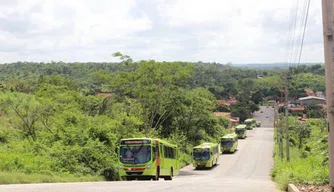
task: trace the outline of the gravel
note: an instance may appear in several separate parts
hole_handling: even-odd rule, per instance
[[[327,183],[327,185],[296,185],[296,186],[300,191],[301,192],[330,192],[330,187]]]

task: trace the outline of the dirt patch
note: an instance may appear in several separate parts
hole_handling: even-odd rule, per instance
[[[326,185],[296,185],[296,186],[300,191],[301,192],[331,192],[330,187],[328,184]]]

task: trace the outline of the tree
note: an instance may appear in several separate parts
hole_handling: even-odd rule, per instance
[[[41,105],[31,96],[30,96],[23,94],[18,93],[11,95],[7,95],[3,98],[0,98],[1,100],[2,105],[1,107],[7,112],[11,114],[16,118],[11,119],[13,126],[20,130],[25,136],[30,137],[35,141],[37,137],[36,133],[37,129],[37,125],[36,125],[39,119],[39,113],[41,109]]]
[[[253,93],[251,97],[251,99],[254,103],[258,105],[263,100],[263,96],[262,92],[258,91],[254,93]]]
[[[296,124],[296,128],[294,129],[296,133],[297,136],[298,134],[298,148],[301,148],[302,147],[304,138],[309,138],[311,135],[311,128],[310,124],[306,123],[302,123],[299,122]]]
[[[180,87],[185,86],[185,81],[190,75],[192,71],[192,67],[188,65],[182,65],[176,62],[166,63],[160,63],[152,60],[150,61],[140,61],[138,69],[132,72],[118,72],[114,77],[110,86],[113,92],[121,96],[126,96],[138,100],[141,104],[145,121],[145,127],[144,131],[148,134],[151,129],[158,129],[164,121],[165,121],[172,115],[176,102],[172,99],[180,93]]]
[[[239,121],[242,122],[251,116],[251,113],[250,106],[246,105],[248,104],[243,103],[239,103],[235,105],[232,105],[231,108],[231,115],[234,117],[239,117]]]

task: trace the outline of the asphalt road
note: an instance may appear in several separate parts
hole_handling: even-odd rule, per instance
[[[180,172],[179,176],[174,177],[172,181],[165,181],[161,179],[158,181],[132,181],[110,182],[95,182],[73,183],[34,184],[8,185],[0,185],[0,192],[78,192],[76,191],[85,192],[105,191],[112,192],[127,192],[131,191],[142,192],[189,192],[201,191],[210,192],[269,192],[278,191],[273,183],[270,179],[270,170],[273,163],[272,157],[273,153],[274,141],[273,136],[274,132],[273,125],[273,108],[260,107],[263,113],[258,112],[254,114],[254,118],[261,121],[262,127],[247,131],[248,137],[244,140],[239,140],[238,151],[233,154],[225,154],[221,155],[217,166],[210,170],[193,170],[191,165],[183,168]]]

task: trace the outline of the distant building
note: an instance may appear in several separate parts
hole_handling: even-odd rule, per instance
[[[238,124],[239,121],[236,119],[232,117],[231,118],[231,113],[225,112],[214,112],[214,115],[217,116],[225,117],[225,118],[229,119],[231,126],[232,127],[233,127]]]
[[[232,105],[237,104],[237,101],[234,96],[229,96],[229,99],[227,100],[217,100],[218,105],[222,106],[226,106],[228,107]]]
[[[315,96],[315,94],[313,90],[309,88],[305,88],[307,89],[304,89],[307,95],[310,96]]]
[[[302,106],[296,106],[292,107],[288,107],[288,111],[292,114],[298,114],[303,113],[305,108]]]
[[[230,102],[229,104],[226,100],[217,100],[218,105],[223,106],[230,106]]]
[[[324,92],[319,91],[318,90],[315,94],[316,97],[325,98],[324,94],[322,93]]]
[[[99,92],[95,94],[97,95],[96,96],[105,98],[110,96],[113,95],[109,92]]]
[[[317,104],[315,105],[322,104],[326,104],[326,100],[324,98],[312,96],[306,96],[308,97],[303,97],[298,99],[299,103],[302,105],[306,105]]]
[[[258,73],[257,78],[262,79],[263,77],[264,76],[259,74]]]

